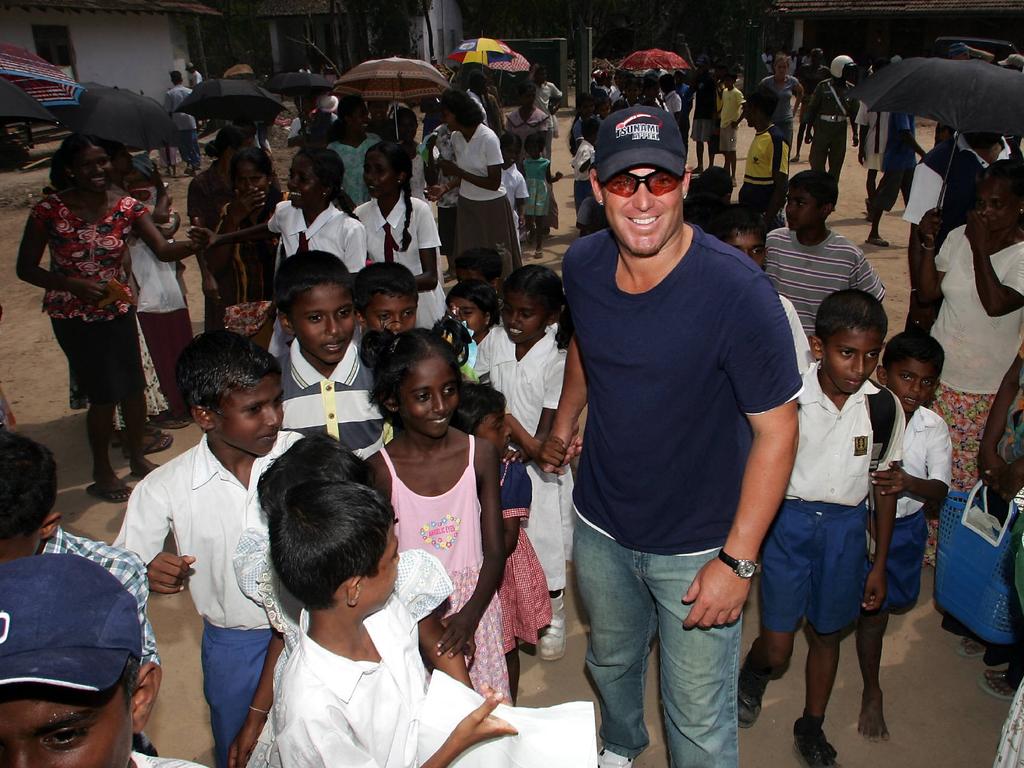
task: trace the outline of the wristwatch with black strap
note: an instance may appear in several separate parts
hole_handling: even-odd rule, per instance
[[[730,567],[737,576],[743,579],[750,579],[757,571],[758,567],[758,563],[753,560],[736,559],[729,555],[723,549],[718,552],[718,559]]]

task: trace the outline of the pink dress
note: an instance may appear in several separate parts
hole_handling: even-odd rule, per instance
[[[425,550],[439,559],[452,580],[454,587],[445,616],[451,616],[467,603],[475,590],[483,560],[480,505],[475,474],[475,439],[470,435],[467,468],[453,487],[439,496],[422,496],[409,489],[398,476],[385,447],[380,453],[391,476],[391,500],[399,521],[396,527],[399,551],[418,549]],[[480,620],[474,636],[476,651],[469,673],[474,687],[481,694],[485,685],[510,698],[507,669],[504,657],[500,603],[496,593]]]
[[[507,558],[504,575],[499,590],[501,605],[504,649],[507,653],[517,648],[517,639],[536,645],[539,631],[551,623],[552,609],[543,568],[522,524],[519,529],[516,548]],[[503,519],[521,518],[521,524],[529,517],[532,495],[531,479],[522,464],[506,462],[502,466],[501,485],[501,496]]]

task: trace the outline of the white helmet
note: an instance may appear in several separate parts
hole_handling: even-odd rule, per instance
[[[854,64],[854,60],[849,55],[839,55],[832,60],[830,67],[830,71],[832,76],[837,79],[842,77],[846,67]]]

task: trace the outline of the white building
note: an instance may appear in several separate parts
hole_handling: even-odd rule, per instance
[[[338,17],[338,35],[343,51],[334,51],[333,37],[331,29],[331,0],[263,0],[257,15],[268,22],[274,72],[293,71],[317,62],[319,58],[313,49],[308,50],[305,41],[310,42],[341,65],[349,58],[348,51],[356,50],[354,37],[358,35],[366,36],[368,31],[357,22],[353,23],[345,9],[344,0],[335,0],[335,12]],[[456,0],[432,0],[429,13],[435,59],[441,61],[462,41],[462,15]],[[411,55],[426,61],[430,60],[430,47],[427,35],[427,22],[421,14],[409,16],[409,30],[413,49]]]
[[[170,86],[169,72],[175,69],[183,72],[186,64],[190,59],[185,28],[200,15],[220,15],[217,11],[199,3],[170,0],[0,0],[0,40],[26,49],[59,66],[74,79],[81,82],[94,82],[142,93],[159,100]]]

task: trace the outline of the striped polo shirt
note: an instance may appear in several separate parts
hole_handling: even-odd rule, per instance
[[[766,240],[766,255],[765,270],[778,292],[791,300],[797,310],[804,331],[809,335],[813,335],[815,317],[821,302],[830,294],[843,289],[859,289],[871,294],[881,301],[884,297],[885,289],[878,275],[859,248],[837,232],[830,231],[824,241],[812,246],[801,245],[792,229],[780,228],[769,233]]]
[[[288,352],[281,356],[283,399],[283,429],[297,431],[306,435],[325,431],[359,456],[365,458],[378,451],[383,444],[382,439],[384,420],[379,410],[370,401],[370,392],[373,386],[373,373],[363,365],[358,354],[359,340],[358,336],[350,341],[347,351],[329,378],[322,377],[303,356],[298,341],[293,342]]]

